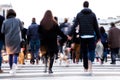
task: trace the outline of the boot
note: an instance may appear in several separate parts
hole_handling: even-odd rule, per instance
[[[49,69],[49,74],[53,73],[52,69]]]
[[[44,61],[45,63],[45,68],[44,73],[48,72],[47,71],[47,67],[48,59],[46,56]]]
[[[55,59],[50,59],[49,70],[49,74],[52,73],[53,73],[52,68],[54,60]]]

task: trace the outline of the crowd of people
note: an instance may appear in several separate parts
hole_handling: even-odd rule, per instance
[[[111,64],[116,64],[116,57],[120,48],[120,29],[117,28],[113,22],[110,25],[111,27],[107,34],[103,26],[98,26],[98,24],[97,19],[95,14],[89,7],[89,3],[90,2],[86,1],[83,4],[83,8],[77,15],[74,20],[72,25],[69,23],[67,18],[65,18],[63,23],[59,24],[58,25],[58,21],[57,17],[54,17],[52,12],[51,10],[47,10],[39,24],[36,23],[36,18],[32,18],[31,23],[31,25],[27,28],[29,29],[24,28],[24,22],[17,18],[16,17],[16,13],[13,9],[9,9],[6,16],[6,20],[3,16],[0,16],[0,73],[4,72],[1,68],[2,60],[2,55],[1,51],[4,45],[6,53],[9,55],[9,58],[10,74],[14,74],[17,68],[18,57],[21,51],[24,53],[24,58],[26,59],[28,51],[30,53],[31,53],[30,63],[33,64],[39,64],[39,60],[42,59],[44,64],[45,64],[45,68],[44,72],[53,73],[52,69],[54,61],[54,59],[58,59],[59,58],[61,54],[66,56],[68,57],[64,57],[64,60],[71,59],[73,60],[73,63],[79,63],[79,61],[83,62],[84,71],[87,72],[92,72],[92,64],[95,60],[94,59],[100,60],[101,65],[102,63],[103,65],[105,60],[107,63],[107,54],[111,53]],[[101,56],[97,56],[95,51],[96,47],[96,43],[99,43],[97,42],[101,42],[103,46],[103,51]],[[42,57],[38,54],[41,52]],[[24,60],[22,64],[25,64]]]

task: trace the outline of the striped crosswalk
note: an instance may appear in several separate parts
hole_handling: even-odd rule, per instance
[[[82,63],[76,64],[70,63],[69,66],[65,66],[67,65],[64,63],[61,65],[57,64],[59,63],[54,63],[53,70],[54,73],[52,74],[44,73],[44,64],[40,63],[39,65],[33,65],[29,64],[23,65],[18,65],[18,69],[16,70],[16,74],[13,75],[9,74],[10,69],[9,68],[8,64],[3,64],[2,69],[5,71],[2,73],[0,73],[0,80],[68,80],[66,79],[70,78],[70,80],[74,79],[85,78],[84,80],[93,80],[94,77],[94,80],[100,80],[102,78],[107,78],[103,80],[105,80],[109,79],[110,80],[111,78],[115,78],[115,80],[120,80],[120,65],[119,63],[115,65],[112,65],[108,63],[103,64],[103,65],[96,63],[93,64],[93,70],[92,75],[89,75],[89,73],[83,71],[83,68]]]

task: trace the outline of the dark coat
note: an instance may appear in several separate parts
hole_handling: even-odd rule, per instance
[[[100,34],[98,26],[98,21],[97,23],[96,15],[90,10],[92,9],[86,8],[84,9],[80,12],[78,13],[74,22],[72,32],[71,30],[71,34],[74,32],[75,28],[75,26],[76,28],[78,24],[80,28],[79,27],[79,32],[80,36],[87,35],[92,35],[96,34],[98,40],[100,38]]]
[[[110,29],[108,33],[108,42],[111,48],[120,48],[120,29],[116,28],[118,27],[114,27]]]
[[[38,31],[40,35],[41,42],[41,46],[45,46],[47,50],[46,50],[49,54],[50,52],[54,53],[58,53],[58,48],[57,41],[57,37],[58,35],[62,37],[62,42],[65,42],[67,40],[67,36],[61,31],[58,25],[54,25],[50,30],[45,30],[42,25],[40,25]]]
[[[4,17],[0,15],[0,40],[4,41],[4,35],[5,34],[1,33],[1,30],[3,22],[5,19]]]

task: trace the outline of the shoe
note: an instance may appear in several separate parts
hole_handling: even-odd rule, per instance
[[[13,65],[13,69],[17,70],[18,68],[17,64],[14,63]]]
[[[45,66],[44,74],[45,73],[47,72],[47,67]]]
[[[116,62],[112,62],[109,64],[116,64]]]
[[[45,73],[48,71],[45,69],[44,72]]]
[[[3,73],[3,70],[0,69],[0,73]]]
[[[10,75],[15,75],[16,71],[12,69],[9,71]]]
[[[36,63],[37,64],[39,64],[39,60],[37,58]]]
[[[93,72],[90,71],[88,74],[88,76],[93,76]]]
[[[53,73],[53,71],[51,70],[49,70],[49,74]]]
[[[88,69],[84,69],[84,72],[88,72]]]
[[[30,61],[31,64],[34,64],[36,62],[34,61]]]
[[[103,60],[102,62],[101,60],[101,64],[104,64]]]

